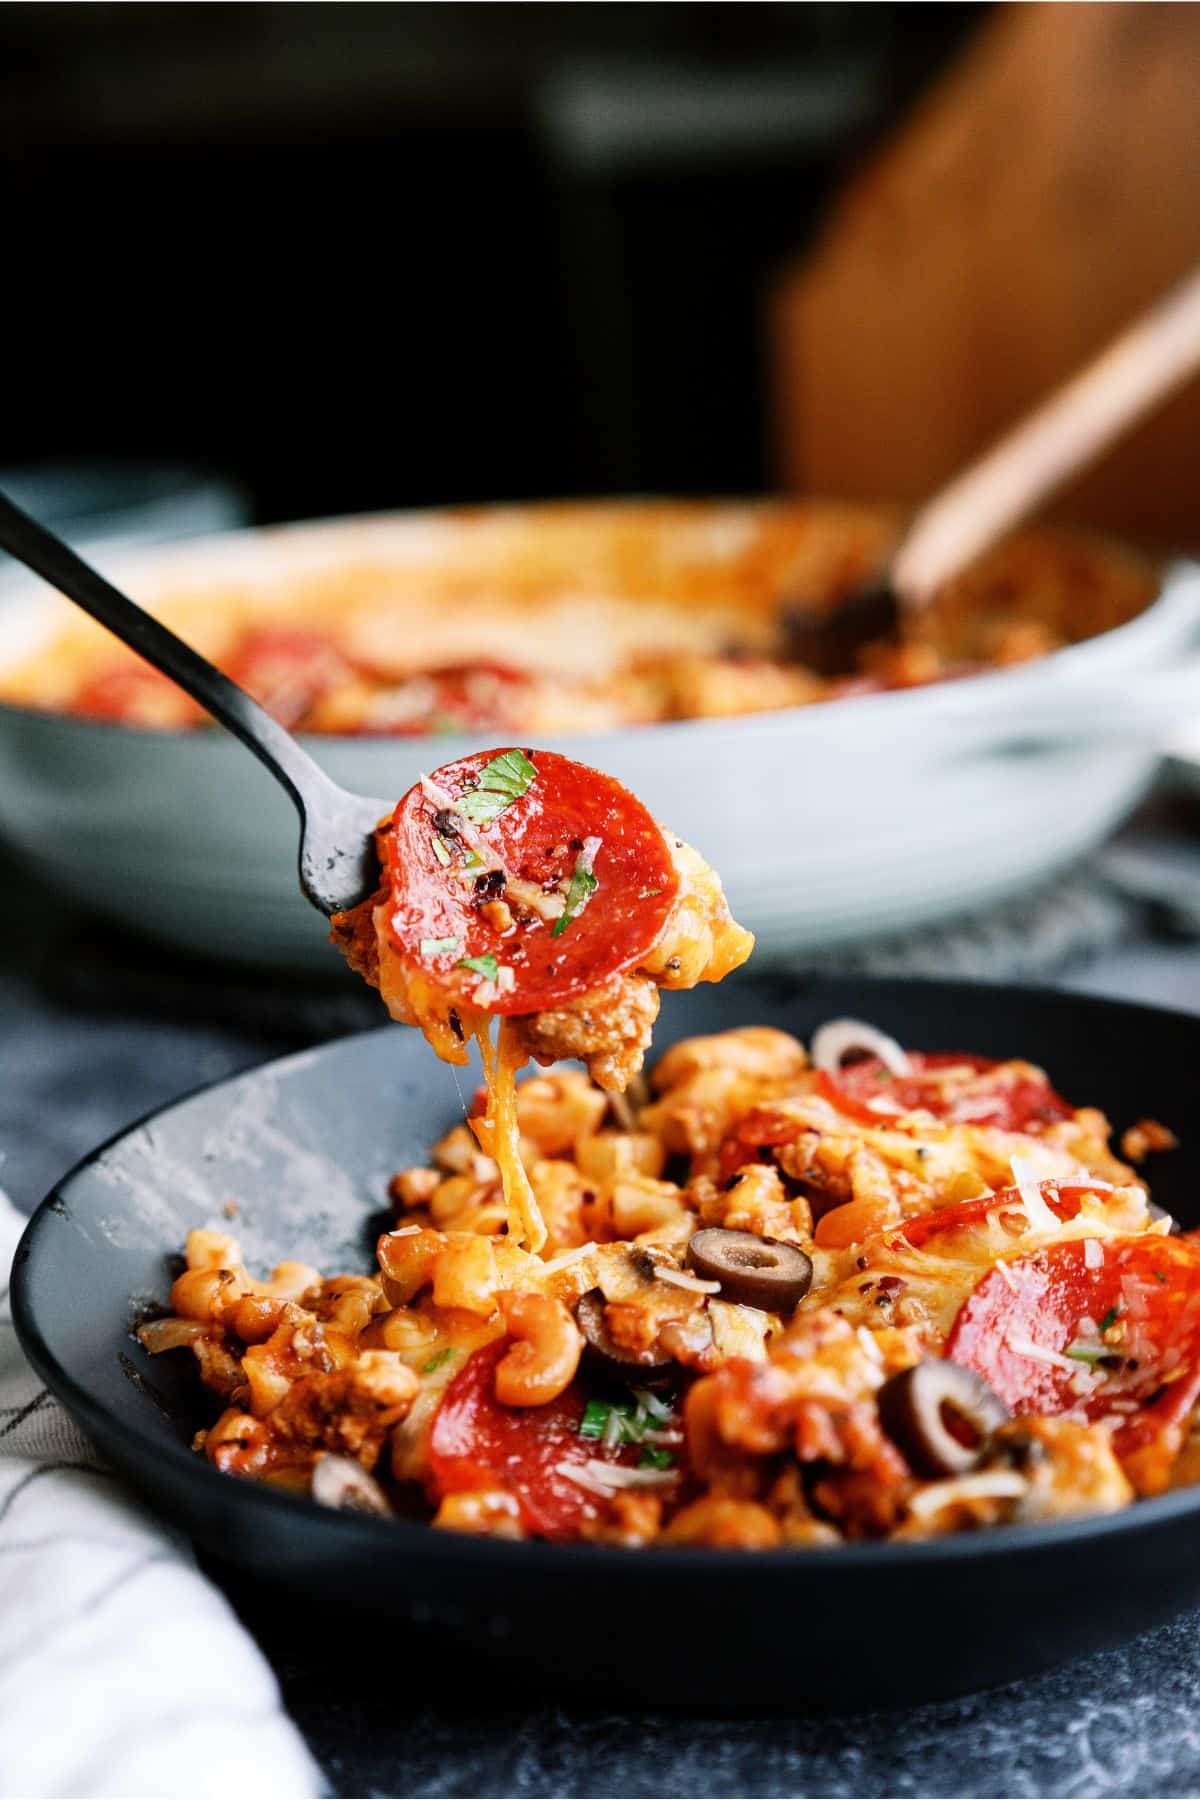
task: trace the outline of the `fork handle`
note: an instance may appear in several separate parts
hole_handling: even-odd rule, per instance
[[[1198,269],[1109,345],[1103,353],[986,452],[919,511],[892,562],[891,577],[893,588],[907,607],[918,608],[934,591],[1103,451],[1117,437],[1200,368],[1200,273]]]

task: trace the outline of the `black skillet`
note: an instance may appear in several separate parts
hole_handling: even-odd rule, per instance
[[[13,1274],[14,1319],[35,1368],[108,1456],[152,1502],[216,1557],[319,1607],[422,1628],[457,1651],[503,1661],[533,1693],[570,1688],[602,1701],[849,1710],[947,1696],[1043,1669],[1151,1626],[1200,1598],[1200,1488],[1141,1503],[1119,1515],[909,1543],[787,1552],[643,1551],[474,1540],[407,1523],[341,1514],[219,1474],[188,1450],[189,1434],[213,1413],[184,1353],[149,1359],[131,1327],[164,1301],[186,1229],[201,1223],[229,1224],[257,1266],[299,1256],[326,1271],[368,1269],[388,1172],[424,1158],[431,1139],[462,1111],[452,1074],[414,1033],[392,1026],[288,1058],[209,1088],[152,1116],[82,1162],[45,1200],[22,1239]],[[1147,1114],[1179,1128],[1184,1146],[1151,1166],[1155,1196],[1187,1225],[1200,1222],[1200,1136],[1192,1133],[1200,1018],[1057,992],[969,984],[845,978],[787,984],[735,979],[718,989],[666,997],[655,1049],[682,1035],[763,1021],[807,1035],[825,1018],[845,1013],[870,1020],[916,1049],[957,1048],[1042,1061],[1070,1098],[1103,1106],[1118,1129]]]

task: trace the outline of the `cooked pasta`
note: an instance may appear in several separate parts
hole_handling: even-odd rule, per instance
[[[517,1086],[520,1155],[546,1231],[536,1254],[510,1232],[497,1167],[466,1122],[451,1127],[427,1163],[392,1178],[395,1225],[380,1237],[374,1272],[326,1277],[295,1263],[255,1280],[226,1233],[193,1231],[167,1316],[141,1328],[147,1350],[189,1349],[220,1410],[195,1447],[219,1468],[344,1504],[426,1518],[439,1527],[502,1537],[756,1549],[912,1537],[1116,1509],[1200,1474],[1200,1246],[1152,1211],[1143,1179],[1111,1151],[1106,1118],[1065,1100],[1032,1062],[910,1052],[867,1028],[847,1024],[814,1040],[817,1058],[786,1032],[757,1026],[677,1043],[624,1096],[609,1095],[578,1069],[556,1067]],[[1143,1119],[1133,1149],[1169,1144],[1166,1129]]]

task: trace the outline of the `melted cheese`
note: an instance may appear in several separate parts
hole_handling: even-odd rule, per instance
[[[515,1076],[527,1059],[519,1040],[514,1019],[501,1017],[494,1047],[487,1020],[481,1020],[474,1031],[483,1061],[487,1099],[485,1117],[470,1122],[482,1149],[498,1166],[508,1214],[508,1233],[510,1240],[537,1255],[547,1242],[547,1232],[538,1204],[521,1159]]]
[[[532,1186],[521,1161],[515,1078],[531,1054],[543,1062],[581,1054],[595,1072],[590,1044],[573,1042],[570,1028],[589,997],[546,1014],[502,1016],[493,1044],[489,1006],[513,981],[511,968],[498,969],[497,984],[480,982],[473,1005],[458,1000],[450,1007],[444,985],[401,954],[392,933],[388,897],[382,893],[336,923],[334,935],[359,971],[377,986],[392,1019],[419,1028],[440,1059],[462,1067],[468,1062],[471,1039],[480,1046],[487,1100],[484,1117],[469,1121],[482,1150],[497,1163],[506,1206],[509,1241],[537,1255],[547,1242],[547,1231]],[[754,938],[732,920],[718,877],[689,845],[664,832],[680,877],[679,893],[656,943],[644,959],[641,983],[686,988],[701,980],[719,980],[748,957]],[[503,866],[468,821],[461,828],[487,866]],[[421,784],[432,802],[452,808],[455,802],[426,776]],[[536,890],[536,898],[555,918],[562,912],[563,898]],[[547,1044],[529,1035],[541,1021],[563,1027]],[[614,1003],[601,1010],[605,1027],[614,1031],[620,1021],[620,1007]],[[585,862],[593,858],[599,839],[585,839]],[[622,1070],[608,1085],[624,1086],[629,1074]],[[638,1044],[630,1064],[640,1066],[643,1045]],[[513,895],[518,882],[508,873],[506,891]]]

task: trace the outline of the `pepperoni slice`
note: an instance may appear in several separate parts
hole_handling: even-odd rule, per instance
[[[803,1128],[796,1118],[769,1103],[753,1108],[740,1119],[720,1145],[718,1170],[721,1178],[726,1179],[748,1163],[771,1161],[771,1151],[795,1141]],[[872,1114],[872,1122],[879,1122]]]
[[[228,664],[228,673],[287,727],[299,723],[322,693],[349,677],[352,669],[332,642],[319,632],[291,626],[264,626],[245,632]]]
[[[78,716],[145,728],[175,729],[204,722],[208,718],[203,710],[170,679],[152,666],[139,661],[114,666],[100,671],[80,686],[71,703],[71,710]]]
[[[1014,1412],[1052,1414],[1077,1409],[1089,1418],[1115,1418],[1114,1448],[1124,1461],[1158,1445],[1168,1459],[1180,1445],[1182,1423],[1200,1396],[1200,1246],[1178,1239],[1144,1236],[1104,1241],[1089,1253],[1081,1239],[1059,1243],[989,1271],[961,1307],[946,1343],[946,1356],[978,1372]],[[1162,1486],[1166,1478],[1160,1466],[1155,1477],[1137,1481],[1138,1486]],[[1112,1352],[1098,1360],[1102,1344]]]
[[[386,685],[376,697],[360,730],[382,736],[421,736],[443,732],[519,727],[523,717],[527,718],[534,682],[527,672],[502,663],[460,663],[433,668],[415,674],[403,683]]]
[[[967,1228],[982,1222],[990,1215],[1002,1213],[1007,1208],[1020,1208],[1023,1203],[1019,1189],[1011,1187],[922,1214],[906,1221],[896,1234],[897,1241],[902,1237],[911,1248],[918,1248],[934,1236],[951,1230]],[[1078,1214],[1083,1196],[1097,1190],[1085,1184],[1066,1186],[1051,1179],[1038,1183],[1040,1194],[1059,1220],[1070,1220]]]
[[[911,1074],[897,1078],[875,1057],[845,1066],[834,1075],[825,1075],[821,1091],[852,1116],[869,1119],[874,1124],[886,1123],[888,1112],[924,1109],[947,1123],[988,1126],[1016,1132],[1035,1133],[1052,1123],[1073,1117],[1074,1109],[1055,1091],[1043,1074],[975,1055],[952,1053],[911,1053]],[[996,1073],[994,1082],[973,1081],[966,1087],[944,1081],[945,1070],[965,1067],[978,1076]]]
[[[582,1469],[590,1460],[635,1467],[642,1452],[633,1444],[605,1451],[597,1440],[579,1435],[587,1398],[583,1385],[574,1381],[558,1399],[542,1407],[508,1408],[494,1399],[495,1366],[511,1345],[503,1338],[475,1351],[449,1385],[433,1422],[430,1444],[430,1462],[435,1496],[498,1485],[516,1497],[526,1531],[557,1542],[577,1538],[585,1524],[603,1517],[605,1500],[561,1471],[566,1467]]]
[[[612,778],[552,752],[509,750],[477,753],[443,766],[429,780],[445,807],[420,783],[403,796],[386,831],[391,939],[400,959],[466,1003],[497,1014],[527,1014],[562,1005],[644,960],[660,935],[679,889],[679,876],[662,832],[641,802]],[[562,919],[552,915],[559,900],[567,906]]]

